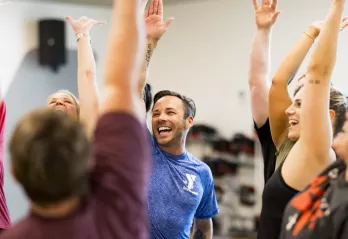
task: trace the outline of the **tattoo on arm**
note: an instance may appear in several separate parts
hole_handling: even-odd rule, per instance
[[[312,84],[320,84],[320,81],[318,80],[311,80],[307,83]]]
[[[152,45],[150,42],[147,46],[146,54],[146,58],[147,68],[149,65],[152,53],[153,50]]]
[[[198,229],[194,232],[193,237],[193,239],[207,239],[207,237],[203,232],[202,230]]]

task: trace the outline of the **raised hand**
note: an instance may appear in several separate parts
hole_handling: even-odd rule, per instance
[[[76,34],[82,33],[87,34],[88,34],[91,28],[96,25],[102,25],[107,23],[104,21],[99,21],[85,17],[86,16],[80,18],[77,20],[72,19],[70,16],[66,16],[65,19],[69,22]]]
[[[272,27],[276,21],[280,12],[281,11],[276,10],[277,6],[277,0],[262,0],[262,4],[263,5],[259,6],[258,0],[253,0],[254,5],[255,9],[256,23],[258,29],[268,29]]]
[[[156,40],[158,41],[167,30],[169,25],[174,19],[173,17],[169,18],[164,22],[163,19],[163,1],[161,0],[151,0],[150,4],[148,5],[144,15],[146,28],[147,39],[151,39]]]

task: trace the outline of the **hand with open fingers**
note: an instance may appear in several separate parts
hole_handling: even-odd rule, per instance
[[[145,12],[148,2],[148,0],[141,0],[141,9],[144,13]]]
[[[277,8],[277,0],[261,0],[262,2],[261,7],[258,2],[260,0],[253,0],[254,5],[255,9],[256,23],[258,29],[270,29],[275,23],[277,19],[280,12],[281,11],[276,10]]]
[[[100,21],[88,18],[89,17],[82,17],[77,20],[72,19],[70,16],[66,16],[65,19],[69,22],[76,34],[82,33],[84,34],[88,34],[91,28],[96,25],[102,25],[107,23],[104,21]]]
[[[151,0],[151,1],[147,7],[144,15],[146,28],[147,38],[150,39],[159,40],[167,30],[169,25],[174,19],[173,17],[169,18],[164,22],[163,19],[163,0]]]

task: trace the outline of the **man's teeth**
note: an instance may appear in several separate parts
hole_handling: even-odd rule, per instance
[[[158,131],[160,132],[163,131],[169,131],[172,129],[168,127],[159,127]]]

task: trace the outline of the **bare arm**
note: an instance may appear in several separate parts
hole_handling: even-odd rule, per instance
[[[302,99],[300,115],[301,122],[300,127],[300,138],[294,146],[287,157],[282,169],[282,174],[285,181],[288,185],[300,191],[313,180],[313,177],[319,173],[336,159],[336,156],[331,148],[332,140],[332,128],[329,111],[330,91],[330,79],[335,64],[337,47],[338,34],[340,27],[340,20],[342,15],[344,0],[333,0],[332,5],[326,19],[319,37],[318,42],[310,61],[305,79],[304,87],[301,91]],[[303,174],[304,170],[307,173]]]
[[[270,31],[264,30],[258,30],[253,44],[250,60],[249,84],[251,103],[252,116],[257,126],[260,127],[265,124],[268,117],[268,113],[269,109],[268,102],[269,86],[267,80],[269,72],[269,51]]]
[[[306,78],[303,97],[301,116],[301,137],[299,141],[299,147],[302,145],[311,158],[315,158],[320,162],[327,162],[331,148],[333,134],[329,112],[330,88],[330,81],[336,60],[337,45],[341,19],[344,7],[344,0],[334,0],[331,8],[328,14],[316,47],[308,67],[308,74]]]
[[[194,222],[194,226],[193,239],[212,239],[213,237],[212,219],[195,219]]]
[[[163,11],[164,13],[163,4],[163,0],[152,0],[149,4],[146,9],[144,19],[146,26],[146,35],[147,41],[145,47],[145,52],[142,65],[140,79],[139,77],[138,88],[139,94],[142,95],[143,90],[145,86],[147,80],[149,69],[150,61],[154,51],[157,46],[158,42],[167,30],[169,25],[174,19],[172,17],[163,22]]]
[[[90,42],[90,30],[94,25],[105,24],[105,22],[97,21],[86,17],[82,17],[78,20],[74,20],[70,17],[66,17],[67,21],[69,22],[78,38],[78,43],[77,41],[78,49],[78,89],[80,104],[80,118],[81,122],[86,126],[87,133],[90,138],[93,134],[98,116],[99,110],[99,102],[97,89],[96,82],[96,67],[95,60],[92,48]]]
[[[268,80],[270,65],[270,45],[271,29],[279,14],[279,11],[276,11],[277,1],[274,0],[271,5],[268,5],[268,0],[262,0],[261,8],[258,4],[258,0],[253,0],[254,2],[256,20],[257,30],[255,38],[252,46],[252,50],[250,58],[249,80],[249,84],[251,100],[251,104],[252,116],[257,126],[260,127],[265,124],[268,117],[269,108],[268,103],[269,86],[267,80]]]
[[[149,70],[150,61],[154,51],[157,45],[158,41],[157,39],[148,38],[145,50],[145,53],[140,75],[138,89],[140,95],[142,95],[145,85],[147,81]]]
[[[105,63],[104,92],[102,102],[100,107],[101,113],[105,113],[115,111],[121,111],[129,113],[137,118],[142,122],[145,116],[145,110],[141,101],[141,97],[138,92],[138,84],[140,76],[140,70],[142,62],[142,57],[144,53],[145,37],[145,30],[142,10],[140,6],[140,0],[114,0],[113,14],[111,30],[109,37],[108,49]]]
[[[318,36],[319,32],[318,28],[312,27],[312,26],[307,29],[306,33],[310,35],[311,37],[305,34],[302,35],[295,45],[290,51],[281,64],[273,78],[272,83],[269,94],[269,116],[272,138],[277,148],[279,147],[287,135],[289,123],[285,111],[291,104],[292,102],[288,92],[288,82],[293,79],[303,61],[314,42],[313,38],[314,39]]]

